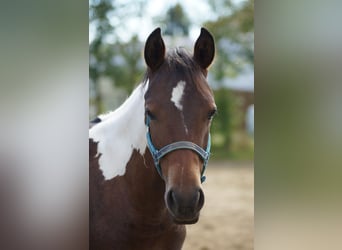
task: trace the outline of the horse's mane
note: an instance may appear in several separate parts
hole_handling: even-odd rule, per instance
[[[171,69],[178,70],[185,70],[192,71],[199,70],[199,66],[198,65],[194,60],[192,56],[187,50],[182,47],[178,47],[168,51],[166,58],[166,62],[169,66]]]
[[[159,67],[167,67],[169,72],[177,72],[191,79],[192,79],[199,74],[197,73],[201,70],[199,66],[195,61],[193,57],[185,48],[181,47],[178,47],[167,51],[164,63]],[[149,75],[149,70],[146,70],[143,79],[142,83],[145,85],[148,81]]]

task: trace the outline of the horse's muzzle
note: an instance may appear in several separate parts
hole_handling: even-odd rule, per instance
[[[190,192],[185,193],[177,191],[176,189],[172,189],[168,190],[165,196],[166,204],[175,222],[179,224],[193,224],[198,221],[200,209],[203,207],[204,201],[204,195],[202,189],[197,188]]]

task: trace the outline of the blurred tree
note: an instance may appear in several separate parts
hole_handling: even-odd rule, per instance
[[[101,74],[104,74],[108,60],[111,55],[111,51],[106,47],[105,39],[107,35],[113,32],[113,27],[110,23],[108,17],[108,13],[114,9],[111,0],[103,0],[101,1],[90,1],[89,12],[89,19],[91,24],[92,22],[95,26],[95,37],[90,44],[89,51],[89,76],[93,84],[94,92],[95,94],[94,99],[94,103],[98,110],[102,111],[101,109],[102,102],[97,83],[99,78]]]
[[[231,3],[231,1],[225,0],[208,0],[214,10],[220,9],[225,11],[226,14],[218,16],[217,20],[207,22],[203,25],[208,28],[214,35],[218,49],[221,53],[217,53],[215,61],[215,67],[213,67],[212,71],[214,78],[219,83],[223,78],[235,76],[245,69],[246,65],[254,66],[254,0],[248,0],[243,3],[242,6],[236,6]]]
[[[104,112],[99,87],[98,81],[101,76],[107,76],[118,86],[124,88],[127,92],[131,91],[137,82],[138,76],[142,76],[142,71],[141,54],[142,46],[139,42],[136,35],[133,34],[129,41],[125,42],[121,40],[118,34],[118,30],[125,30],[127,20],[132,17],[139,17],[143,12],[144,4],[147,0],[137,0],[139,1],[130,0],[123,3],[119,3],[115,0],[90,0],[89,13],[90,28],[94,29],[94,37],[90,43],[89,50],[89,75],[94,95],[93,105],[97,108],[96,114]],[[116,25],[111,25],[113,21]]]
[[[111,59],[107,74],[113,78],[116,86],[125,89],[127,93],[131,93],[137,83],[142,80],[145,67],[142,57],[143,44],[139,41],[137,36],[135,35],[126,43],[117,43],[113,45],[113,51],[117,52]]]
[[[174,6],[168,9],[164,21],[163,19],[163,23],[165,23],[165,35],[174,36],[188,36],[189,32],[190,21],[188,17],[186,15],[182,7],[179,3]]]
[[[222,149],[228,152],[231,142],[232,129],[233,127],[232,115],[234,108],[233,97],[231,93],[228,89],[221,89],[214,91],[215,101],[218,109],[218,113],[213,120],[212,126],[213,150]]]

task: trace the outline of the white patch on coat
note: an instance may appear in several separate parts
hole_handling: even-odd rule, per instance
[[[171,100],[178,109],[179,110],[181,111],[181,116],[183,121],[184,127],[186,134],[188,134],[188,129],[185,123],[184,118],[183,109],[182,100],[186,83],[185,81],[179,81],[176,86],[177,87],[174,87],[172,91]]]
[[[185,132],[188,136],[188,129],[185,123],[184,119],[184,115],[182,114],[183,123],[184,125]]]
[[[185,81],[179,81],[177,84],[177,86],[173,88],[172,93],[171,100],[177,108],[181,111],[182,111],[183,107],[181,101],[183,96],[186,83]]]
[[[147,86],[144,89],[143,84],[140,84],[120,107],[114,111],[99,117],[103,120],[89,130],[89,138],[93,139],[94,142],[98,142],[97,147],[97,154],[100,154],[99,165],[105,180],[109,180],[117,176],[121,176],[125,174],[127,164],[130,159],[134,149],[136,149],[142,156],[145,152],[147,143],[145,138],[146,128],[144,121],[144,108],[145,103],[144,96]]]

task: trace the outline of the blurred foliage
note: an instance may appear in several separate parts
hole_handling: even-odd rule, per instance
[[[223,13],[228,13],[232,12],[231,14],[221,15],[214,21],[209,21],[204,24],[212,33],[215,37],[218,53],[216,53],[215,64],[212,73],[215,80],[219,83],[224,77],[233,77],[240,73],[245,68],[246,64],[254,65],[254,0],[245,1],[242,6],[236,7],[226,0],[211,0],[209,2],[214,10],[220,9],[225,11]]]
[[[167,12],[165,17],[164,20],[162,20],[165,24],[165,35],[174,36],[188,36],[189,32],[190,21],[186,15],[181,5],[179,3],[174,6],[170,8]]]
[[[229,88],[220,88],[214,91],[215,100],[218,111],[212,122],[211,128],[212,146],[212,159],[219,159],[225,158],[236,159],[245,159],[252,160],[254,156],[254,142],[253,138],[249,136],[241,125],[246,116],[242,113],[239,100]]]
[[[124,3],[118,3],[114,0],[91,0],[89,8],[89,17],[90,23],[95,29],[95,37],[91,42],[89,48],[89,75],[92,82],[95,94],[94,102],[97,109],[97,113],[101,113],[105,111],[103,108],[98,81],[101,76],[106,76],[112,79],[116,86],[124,88],[128,93],[132,91],[134,86],[138,83],[143,73],[144,67],[141,61],[141,57],[142,45],[139,41],[136,34],[127,42],[121,41],[116,31],[118,26],[125,27],[125,23],[130,17],[139,15],[142,11],[143,5],[146,1],[142,0],[136,1],[131,0]],[[118,25],[112,25],[111,20],[115,21]]]
[[[99,93],[98,84],[96,84],[101,74],[105,74],[106,65],[109,60],[111,56],[110,51],[104,40],[106,35],[114,30],[108,19],[107,13],[113,10],[113,6],[111,0],[104,0],[102,1],[91,1],[89,8],[89,17],[90,23],[96,23],[96,34],[94,39],[91,43],[89,47],[89,75],[91,80],[95,83],[94,85],[95,93],[98,93]],[[98,94],[95,97],[95,105],[101,112],[101,104],[102,106],[101,96]]]
[[[232,132],[234,125],[233,115],[234,109],[234,105],[235,105],[233,96],[230,90],[226,89],[222,89],[214,91],[215,101],[217,106],[218,112],[214,119],[213,119],[211,132],[212,130],[213,149],[222,148],[229,150],[231,143],[232,137],[231,139]]]
[[[245,158],[253,159],[253,144],[248,136],[242,130],[241,125],[245,116],[241,112],[241,106],[237,97],[224,86],[224,80],[231,78],[243,73],[246,67],[254,68],[254,1],[248,0],[236,5],[231,0],[206,0],[209,6],[217,17],[201,24],[214,35],[217,49],[215,60],[210,70],[209,81],[214,88],[215,99],[218,107],[218,114],[215,118],[212,125],[213,149],[218,157],[227,157],[227,152],[231,152],[230,158],[241,158],[237,152],[242,150]],[[91,102],[97,108],[96,112],[101,114],[104,110],[99,89],[99,79],[104,76],[111,78],[115,87],[123,89],[129,94],[141,80],[146,67],[142,56],[143,44],[138,38],[137,33],[131,35],[129,39],[123,40],[120,36],[120,31],[125,30],[126,21],[132,18],[142,16],[147,0],[134,1],[130,0],[124,3],[114,0],[90,0],[89,17],[91,27],[96,33],[90,44],[89,54],[89,74],[95,96]],[[164,36],[177,37],[188,37],[192,23],[181,3],[177,3],[169,7],[165,14],[154,18],[155,25],[163,27]]]

